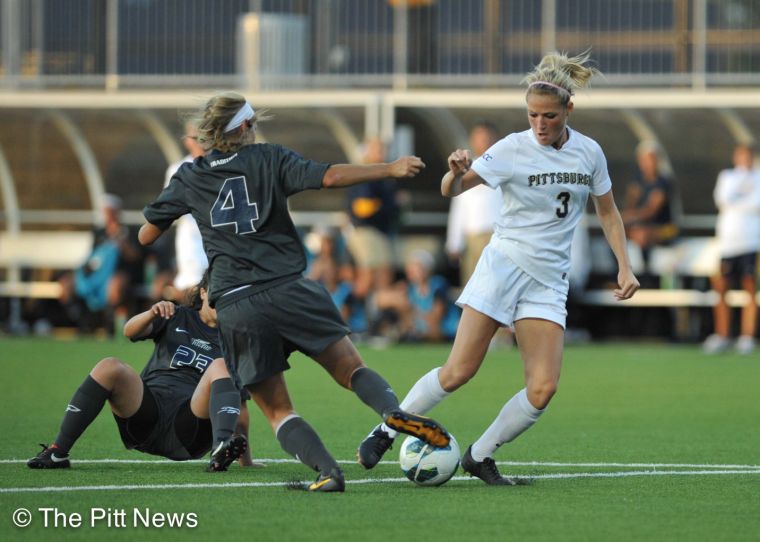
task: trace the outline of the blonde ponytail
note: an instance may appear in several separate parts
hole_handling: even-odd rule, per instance
[[[590,60],[590,49],[574,57],[570,57],[566,53],[552,52],[544,56],[539,63],[522,81],[528,85],[528,94],[535,93],[545,94],[550,93],[556,94],[561,103],[566,106],[576,89],[587,87],[591,78],[601,73],[598,69],[588,64]]]

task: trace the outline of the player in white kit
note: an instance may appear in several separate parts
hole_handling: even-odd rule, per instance
[[[574,106],[571,98],[576,88],[584,87],[597,70],[588,66],[588,52],[573,58],[554,52],[545,57],[524,80],[528,85],[526,99],[530,129],[501,139],[473,163],[467,151],[455,150],[448,158],[449,171],[442,179],[441,194],[450,198],[483,183],[494,189],[494,197],[502,198],[502,211],[492,239],[481,256],[474,273],[457,302],[464,309],[451,353],[444,366],[430,371],[415,384],[402,403],[402,408],[420,414],[428,411],[478,373],[492,337],[501,325],[513,327],[525,369],[525,387],[508,401],[480,438],[467,449],[461,462],[464,470],[491,485],[513,485],[516,481],[501,476],[492,457],[498,447],[516,438],[539,419],[556,391],[562,362],[571,241],[590,194],[601,225],[618,264],[616,299],[627,300],[640,288],[627,256],[624,226],[613,198],[606,160],[599,144],[566,125]],[[380,424],[361,444],[358,451],[359,463],[372,469],[391,445],[397,433]]]

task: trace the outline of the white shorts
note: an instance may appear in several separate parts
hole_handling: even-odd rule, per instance
[[[534,318],[552,321],[565,328],[567,312],[566,307],[567,294],[544,285],[527,274],[505,255],[489,244],[484,250],[470,279],[456,302],[461,307],[466,305],[494,319],[503,325],[512,327],[517,320],[528,318]]]

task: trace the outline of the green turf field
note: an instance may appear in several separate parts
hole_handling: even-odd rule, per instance
[[[245,470],[233,465],[228,473],[203,473],[204,463],[173,463],[123,449],[110,413],[104,411],[73,450],[71,470],[31,471],[23,463],[37,452],[37,443],[52,440],[69,397],[95,362],[111,354],[142,368],[151,345],[88,341],[64,342],[30,339],[0,339],[2,382],[0,461],[0,540],[99,539],[180,539],[273,541],[308,540],[398,541],[402,540],[760,540],[760,360],[756,357],[703,357],[696,347],[645,344],[612,344],[568,348],[559,393],[540,422],[512,444],[505,445],[496,455],[504,473],[531,477],[531,486],[493,488],[460,476],[440,488],[418,488],[403,478],[391,450],[387,462],[368,472],[353,463],[356,446],[376,422],[375,415],[348,392],[337,387],[318,366],[306,358],[295,356],[287,379],[297,408],[319,431],[328,447],[343,464],[348,483],[346,494],[310,494],[283,488],[285,481],[313,479],[312,471],[286,458],[260,414],[252,411],[253,456],[269,461],[263,470]],[[432,412],[457,438],[463,448],[475,439],[522,383],[522,368],[515,350],[493,351],[475,379]],[[420,375],[444,361],[448,347],[418,346],[362,351],[369,365],[381,371],[402,396]],[[141,514],[196,514],[197,527],[133,527],[135,508]],[[79,527],[45,526],[42,508],[57,508],[61,512],[82,514],[83,525]],[[12,513],[21,506],[31,511],[32,525],[24,529],[13,526]],[[104,509],[108,515],[93,528],[89,523],[93,508]],[[125,527],[107,527],[108,516],[115,523],[123,509]]]

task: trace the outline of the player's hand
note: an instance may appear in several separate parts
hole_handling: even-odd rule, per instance
[[[415,156],[403,156],[390,164],[391,168],[391,177],[398,178],[413,177],[417,175],[421,170],[425,168],[425,165],[419,157]]]
[[[457,176],[462,175],[468,171],[469,171],[472,161],[468,150],[458,149],[453,151],[448,158],[448,166],[453,175]]]
[[[639,281],[636,278],[630,268],[625,270],[620,270],[618,274],[618,288],[614,290],[614,295],[616,299],[620,301],[630,299],[640,287]]]
[[[175,304],[171,302],[167,301],[160,301],[151,306],[151,311],[154,316],[159,316],[165,319],[169,319],[174,315],[176,308]]]

